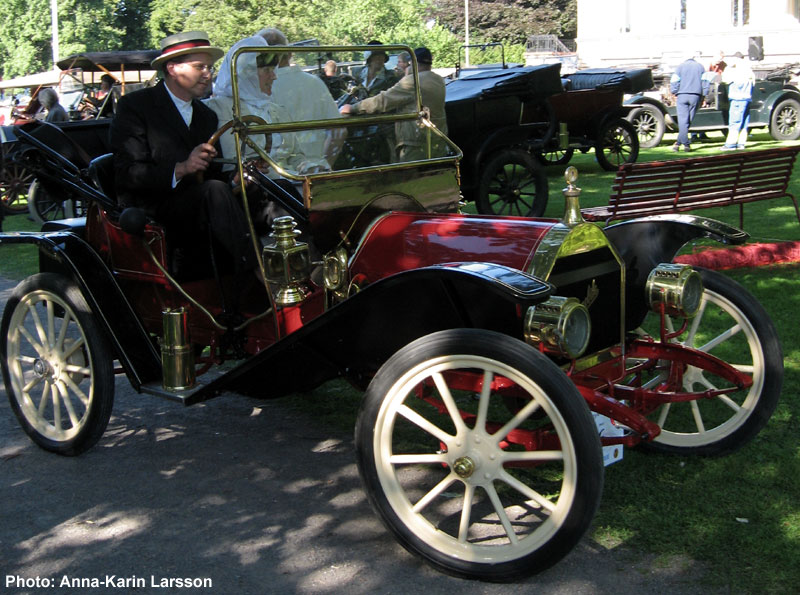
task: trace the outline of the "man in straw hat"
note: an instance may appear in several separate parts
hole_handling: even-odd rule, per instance
[[[109,132],[114,159],[116,189],[121,205],[139,207],[164,226],[178,245],[188,245],[202,237],[202,230],[210,230],[214,238],[230,255],[233,261],[233,273],[254,269],[255,257],[244,212],[234,197],[219,167],[211,161],[219,152],[207,142],[218,127],[217,115],[200,101],[210,90],[214,64],[225,52],[211,45],[205,32],[193,31],[171,35],[161,41],[161,54],[151,63],[160,73],[163,79],[155,86],[122,96]]]

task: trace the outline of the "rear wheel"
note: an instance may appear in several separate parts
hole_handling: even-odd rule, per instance
[[[530,576],[554,564],[574,547],[590,525],[601,496],[604,472],[598,435],[586,403],[566,375],[541,353],[521,341],[487,330],[459,329],[439,332],[421,338],[398,351],[382,367],[369,385],[357,422],[356,442],[359,470],[372,506],[403,546],[442,571],[461,577],[500,581]]]
[[[752,377],[753,383],[751,387],[716,397],[662,405],[647,417],[661,426],[662,432],[652,443],[642,443],[645,448],[676,454],[720,455],[735,450],[753,438],[765,425],[776,408],[781,391],[783,372],[783,359],[777,333],[769,317],[755,298],[735,282],[718,272],[698,268],[706,288],[698,314],[690,321],[686,332],[676,338],[675,342],[712,354]],[[689,392],[726,388],[725,382],[710,372],[689,365],[683,374],[683,389]],[[665,369],[648,380],[647,386],[657,386],[668,377]],[[679,320],[669,327],[680,328]],[[652,334],[654,329],[646,328]]]
[[[498,153],[483,166],[476,198],[476,210],[482,214],[534,217],[542,216],[546,208],[548,196],[548,184],[545,172],[528,152],[516,149],[507,149]]]
[[[790,98],[782,101],[775,107],[771,115],[770,124],[770,134],[776,140],[783,141],[800,139],[800,102]]]
[[[24,212],[27,208],[27,194],[29,186],[33,179],[33,175],[23,167],[6,159],[7,148],[2,146],[2,159],[0,159],[0,199],[2,202],[2,209],[8,214],[18,214]]]
[[[71,281],[59,275],[47,273],[32,276],[19,284],[6,304],[0,328],[0,363],[11,407],[25,431],[35,443],[46,450],[65,455],[77,455],[91,447],[99,440],[108,422],[113,404],[114,384],[112,364],[113,358],[102,333],[78,287]]]
[[[644,104],[631,111],[627,118],[634,128],[638,136],[640,148],[650,148],[658,146],[662,141],[665,130],[665,121],[663,113],[655,106]]]
[[[618,117],[603,124],[598,135],[595,146],[596,160],[605,171],[616,171],[621,164],[635,162],[638,157],[639,147],[639,140],[633,125],[626,120]]]
[[[61,219],[75,217],[74,201],[70,200],[57,200],[42,186],[37,178],[31,184],[28,191],[28,210],[32,219],[41,225],[46,221],[51,221]]]

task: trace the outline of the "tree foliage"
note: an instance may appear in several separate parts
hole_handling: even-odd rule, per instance
[[[157,48],[160,39],[172,33],[198,29],[207,31],[213,43],[225,49],[241,38],[266,27],[278,27],[292,42],[316,37],[322,44],[363,44],[375,38],[388,43],[402,43],[412,46],[426,45],[433,51],[436,66],[454,65],[464,38],[464,0],[342,0],[332,3],[328,0],[278,0],[268,3],[258,0],[58,0],[60,57],[81,51]],[[469,4],[471,43],[503,42],[509,60],[520,54],[528,35],[547,33],[574,38],[576,31],[576,0],[474,0]],[[3,0],[0,4],[0,74],[6,78],[52,68],[50,0]]]

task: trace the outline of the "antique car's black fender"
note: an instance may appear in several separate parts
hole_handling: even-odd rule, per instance
[[[39,251],[40,271],[60,274],[72,280],[76,283],[106,334],[110,344],[133,386],[138,389],[142,383],[160,379],[162,374],[160,355],[110,270],[91,246],[78,235],[84,219],[72,219],[58,222],[67,229],[73,223],[78,234],[66,229],[58,231],[34,232],[17,232],[0,234],[0,246],[7,244],[35,244]]]
[[[484,263],[452,263],[404,271],[371,284],[310,322],[184,399],[187,405],[208,399],[223,391],[231,391],[259,398],[271,398],[312,389],[331,378],[343,376],[357,386],[365,388],[372,376],[388,358],[412,341],[437,331],[456,328],[476,328],[492,330],[523,340],[523,320],[527,308],[548,298],[554,288],[548,283],[509,267]]]
[[[648,305],[645,296],[645,286],[649,273],[660,263],[671,262],[682,247],[694,239],[707,238],[729,245],[743,244],[750,235],[742,230],[715,220],[692,215],[668,214],[635,219],[608,226],[604,230],[605,234],[625,263],[626,267],[626,328],[630,330],[637,327],[642,321],[648,310]]]

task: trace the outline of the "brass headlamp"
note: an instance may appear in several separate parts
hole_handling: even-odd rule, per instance
[[[591,332],[591,323],[588,309],[575,297],[552,296],[546,301],[528,308],[524,323],[524,334],[526,342],[549,353],[572,359],[580,357],[587,348]]]
[[[655,312],[660,312],[663,304],[665,314],[689,318],[694,316],[699,309],[704,290],[700,274],[688,265],[668,263],[661,263],[651,271],[646,283],[646,295],[651,309]]]

